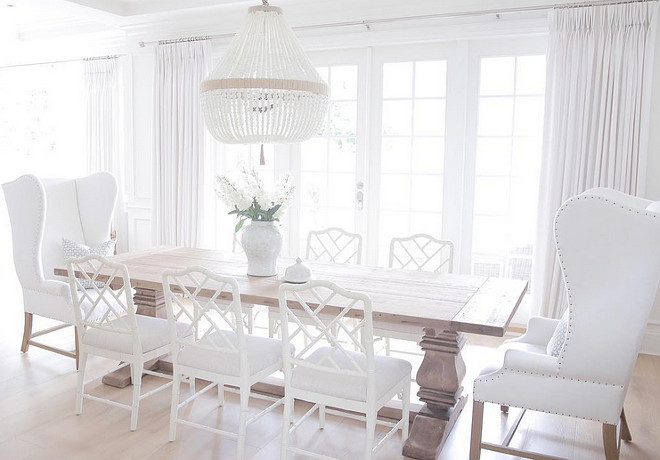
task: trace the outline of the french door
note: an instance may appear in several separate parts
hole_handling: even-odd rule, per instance
[[[329,85],[332,99],[326,120],[315,137],[301,144],[266,146],[266,166],[258,166],[257,147],[231,147],[221,156],[224,170],[241,160],[259,168],[269,178],[290,171],[296,179],[298,189],[293,206],[283,221],[286,240],[283,254],[303,256],[308,231],[337,226],[364,236],[363,262],[374,265],[386,265],[391,237],[422,233],[453,241],[456,247],[454,266],[457,272],[527,279],[530,272],[543,119],[545,38],[539,35],[521,38],[478,39],[426,44],[375,47],[309,53],[312,60]],[[228,235],[218,247],[228,248]]]

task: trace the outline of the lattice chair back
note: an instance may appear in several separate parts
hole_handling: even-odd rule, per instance
[[[362,252],[362,239],[361,235],[349,232],[340,228],[334,227],[327,229],[309,232],[307,240],[306,254],[306,258],[313,261],[339,263],[349,263],[360,264]]]
[[[172,342],[175,346],[173,353],[178,353],[183,347],[187,347],[221,353],[229,359],[238,359],[241,373],[249,373],[239,285],[234,278],[218,275],[201,266],[193,266],[180,271],[170,270],[163,272],[163,285]],[[176,322],[187,324],[187,330],[177,333],[175,327]]]
[[[295,355],[284,354],[284,365],[285,375],[290,375],[295,367],[304,367],[340,375],[350,375],[365,379],[367,389],[374,389],[374,362],[372,304],[370,298],[365,294],[348,291],[329,281],[317,280],[302,284],[281,284],[279,291],[280,317],[284,350],[295,346]],[[318,355],[320,348],[329,351]],[[309,360],[312,354],[316,355],[317,359]],[[360,360],[359,354],[365,355]]]
[[[394,238],[391,240],[389,257],[389,267],[440,273],[453,273],[454,245],[451,241],[438,239],[426,234],[416,234],[408,237]]]
[[[81,258],[71,258],[66,261],[76,321],[83,342],[85,334],[93,329],[97,329],[102,331],[133,336],[133,354],[142,353],[135,315],[135,310],[130,283],[125,281],[130,279],[126,265],[112,262],[101,256],[95,255],[87,255]]]

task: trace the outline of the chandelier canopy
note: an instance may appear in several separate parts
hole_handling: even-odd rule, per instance
[[[201,105],[208,130],[218,140],[225,143],[262,143],[266,142],[289,143],[303,141],[313,136],[318,130],[325,118],[328,104],[328,87],[303,51],[292,30],[285,21],[280,8],[268,5],[264,0],[264,5],[249,8],[244,28],[234,36],[225,55],[207,79],[201,83]]]

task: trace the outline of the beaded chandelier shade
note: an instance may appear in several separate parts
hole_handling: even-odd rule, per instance
[[[303,141],[315,135],[325,118],[328,105],[328,87],[304,53],[292,30],[285,21],[280,8],[270,6],[265,1],[263,6],[251,7],[243,30],[235,35],[225,55],[207,79],[201,83],[201,105],[207,128],[216,139],[225,143],[289,143]]]

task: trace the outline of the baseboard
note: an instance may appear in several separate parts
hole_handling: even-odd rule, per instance
[[[640,351],[642,353],[654,355],[660,355],[660,321],[650,321],[647,326],[646,330]]]

